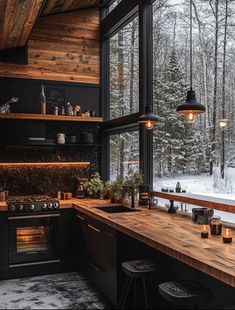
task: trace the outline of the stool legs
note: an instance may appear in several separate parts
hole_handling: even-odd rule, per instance
[[[131,289],[131,285],[133,285],[133,309],[136,309],[137,295],[137,280],[136,278],[132,278],[128,276],[126,276],[125,280],[120,297],[119,302],[119,308],[123,310],[126,304],[127,298]],[[144,294],[144,298],[145,306],[146,309],[150,309],[149,306],[148,300],[147,283],[146,278],[143,278],[141,282],[142,282]]]

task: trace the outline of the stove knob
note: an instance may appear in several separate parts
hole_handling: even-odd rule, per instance
[[[52,209],[53,208],[53,204],[51,203],[48,204],[49,209]]]
[[[23,211],[24,210],[24,206],[23,205],[19,205],[18,209],[20,210],[18,211]]]
[[[59,203],[55,203],[54,206],[55,209],[58,209],[59,205]]]
[[[30,210],[34,210],[35,207],[32,203],[29,208]]]
[[[10,207],[9,207],[12,212],[16,210],[16,209],[15,205],[10,205]]]
[[[42,209],[45,209],[43,210],[47,209],[47,204],[45,202],[42,206]]]

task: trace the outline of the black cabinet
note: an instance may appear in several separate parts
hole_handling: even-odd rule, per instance
[[[1,212],[0,213],[0,253],[1,251],[0,258],[0,279],[1,277],[1,273],[6,272],[8,269],[8,223],[7,212],[3,212],[5,211]]]
[[[97,220],[82,213],[77,212],[76,216],[78,223],[80,227],[82,238],[81,248],[82,252],[81,253],[82,257],[81,262],[81,268],[88,276],[97,286],[112,302],[115,306],[117,303],[117,246],[116,231],[110,227]]]

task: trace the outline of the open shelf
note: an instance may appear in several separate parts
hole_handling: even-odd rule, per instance
[[[8,119],[27,120],[32,120],[51,121],[62,121],[85,122],[95,122],[99,123],[103,121],[104,120],[100,117],[89,117],[73,116],[55,115],[51,115],[47,114],[47,115],[42,114],[38,114],[18,113],[9,113],[7,114],[0,114],[0,119]]]
[[[10,149],[18,149],[16,148],[23,149],[33,149],[38,148],[36,149],[51,148],[49,149],[60,147],[99,147],[102,145],[98,144],[77,144],[73,143],[75,144],[31,144],[7,145],[5,147]]]

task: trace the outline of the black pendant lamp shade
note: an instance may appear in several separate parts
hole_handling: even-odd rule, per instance
[[[204,113],[206,109],[203,105],[197,102],[195,91],[194,92],[192,88],[193,82],[193,63],[192,56],[193,58],[192,47],[192,9],[193,3],[192,5],[192,0],[190,0],[190,89],[187,93],[187,97],[185,103],[182,104],[177,107],[176,111],[180,114],[184,114],[186,118],[186,122],[189,123],[194,123],[198,114]]]
[[[140,122],[138,123],[144,123],[147,130],[148,129],[152,129],[154,123],[159,122],[159,118],[155,115],[153,113],[152,105],[147,104],[145,108],[145,114],[139,117],[138,121]]]
[[[191,88],[187,93],[187,97],[185,103],[182,104],[178,106],[176,110],[179,114],[183,114],[186,116],[186,120],[190,123],[190,122],[194,122],[195,120],[196,115],[199,114],[204,113],[206,109],[205,110],[205,106],[197,102],[195,91],[194,92]]]

